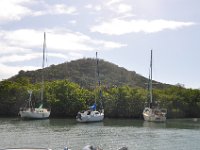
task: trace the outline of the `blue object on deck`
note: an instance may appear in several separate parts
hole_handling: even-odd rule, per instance
[[[96,103],[94,103],[91,107],[90,105],[90,110],[91,110],[95,111],[96,109]]]

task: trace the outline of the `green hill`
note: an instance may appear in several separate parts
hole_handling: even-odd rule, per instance
[[[74,82],[78,84],[82,87],[87,88],[89,89],[94,88],[96,79],[95,75],[97,74],[95,73],[96,67],[96,61],[97,60],[88,58],[89,59],[81,59],[57,65],[51,65],[51,66],[44,69],[45,75],[45,80],[49,81],[66,79],[72,82]],[[100,79],[103,85],[107,87],[127,85],[133,87],[140,87],[145,88],[148,86],[144,83],[148,83],[148,79],[138,74],[134,71],[129,71],[122,67],[120,67],[112,63],[103,60],[99,60]],[[11,78],[10,79],[10,80],[15,81],[18,79],[23,78],[28,78],[32,84],[33,83],[40,82],[41,80],[41,69],[34,71],[21,71],[15,76]],[[162,88],[169,87],[169,85],[156,82],[157,84],[153,87],[156,88]]]
[[[142,118],[142,112],[149,99],[148,96],[147,85],[148,79],[140,75],[133,71],[129,71],[114,64],[101,60],[99,61],[100,79],[102,82],[103,97],[99,97],[99,88],[94,88],[96,79],[95,75],[96,65],[95,59],[81,59],[57,65],[53,65],[44,69],[46,77],[44,99],[46,105],[51,106],[51,117],[75,117],[78,111],[86,109],[93,104],[95,99],[97,102],[97,106],[100,106],[100,100],[102,100],[106,116],[107,117],[138,118]],[[36,107],[40,103],[41,85],[41,80],[42,70],[41,69],[34,71],[21,71],[15,76],[9,79],[0,82],[0,116],[17,116],[20,107],[24,105],[24,103],[28,98],[27,90],[33,90],[33,95],[32,97]],[[159,106],[168,110],[167,118],[171,118],[182,117],[180,118],[188,117],[199,118],[200,116],[199,112],[200,106],[200,90],[187,89],[183,87],[164,84],[154,81],[153,99]]]

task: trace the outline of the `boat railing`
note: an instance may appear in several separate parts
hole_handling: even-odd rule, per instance
[[[162,107],[161,112],[167,114],[167,109],[163,108]]]

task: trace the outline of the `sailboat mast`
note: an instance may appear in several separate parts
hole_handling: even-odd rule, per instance
[[[95,76],[95,80],[97,80],[98,81],[98,85],[99,85],[99,77],[98,64],[98,55],[97,57],[98,53],[96,51],[96,69],[95,73],[96,71]],[[96,105],[96,101],[97,97],[95,93],[95,95],[95,103]],[[95,86],[96,88],[97,90],[97,86]],[[97,81],[95,81],[95,82],[96,82]],[[95,85],[96,85],[96,84],[95,83]],[[95,109],[96,111],[96,108]]]
[[[151,49],[151,54],[150,67],[150,103],[151,105],[153,101],[152,90],[152,51]]]
[[[46,42],[46,34],[44,31],[44,36],[43,49],[43,55],[42,68],[42,81],[41,94],[41,100],[43,104],[44,94],[44,69],[45,65],[44,67],[45,63],[45,56]]]
[[[98,85],[99,95],[100,99],[101,109],[103,109],[102,100],[102,95],[101,82],[99,76],[99,60],[97,55],[99,54],[96,52],[96,56],[97,68],[97,75]],[[95,102],[96,104],[96,99]]]
[[[97,51],[96,53],[96,61],[97,65],[96,63],[97,70],[97,74],[98,86],[100,86],[99,73],[99,62],[97,54],[98,55]]]

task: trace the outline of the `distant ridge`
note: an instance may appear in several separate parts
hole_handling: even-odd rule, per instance
[[[80,59],[73,61],[64,63],[56,65],[52,65],[49,67],[45,68],[45,76],[47,81],[59,80],[63,80],[66,79],[70,81],[74,82],[78,84],[82,87],[90,89],[90,88],[94,88],[95,82],[95,73],[96,63],[95,59],[87,58],[82,58],[84,59]],[[148,83],[148,79],[138,74],[134,71],[129,71],[122,67],[120,67],[112,63],[102,60],[99,61],[100,79],[102,81],[102,85],[110,87],[113,86],[118,86],[127,85],[133,87],[138,87],[145,88],[148,86],[144,83]],[[34,71],[25,71],[21,70],[18,74],[10,78],[9,80],[15,81],[21,78],[27,78],[32,83],[41,82],[41,69]],[[170,86],[170,85],[157,82],[157,84],[153,87],[156,88],[165,88]]]

